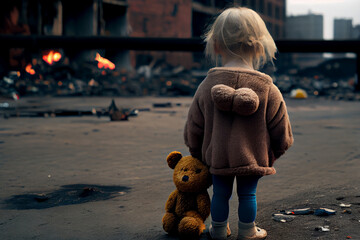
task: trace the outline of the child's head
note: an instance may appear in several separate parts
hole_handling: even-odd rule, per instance
[[[271,61],[275,58],[276,46],[273,39],[269,33],[264,22],[256,12],[250,9],[242,7],[230,8],[225,10],[218,16],[208,32],[205,34],[206,50],[206,55],[217,61],[219,55],[225,56],[229,59],[240,59],[244,61],[251,61],[252,66],[257,69],[267,62]]]

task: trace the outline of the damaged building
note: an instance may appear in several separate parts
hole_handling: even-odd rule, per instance
[[[73,95],[132,96],[155,95],[192,95],[205,76],[210,63],[206,61],[202,52],[128,50],[122,46],[112,49],[48,49],[44,50],[28,49],[1,49],[0,57],[0,94],[15,97],[23,95],[59,95],[64,96]],[[258,12],[265,21],[270,32],[275,40],[283,39],[285,35],[286,0],[83,0],[79,1],[61,0],[14,0],[5,2],[1,10],[0,34],[11,35],[64,36],[71,37],[92,36],[147,38],[200,38],[209,24],[224,8],[235,6],[246,6]],[[310,76],[293,76],[291,82],[287,73],[273,78],[285,94],[295,87],[300,87],[316,95],[327,94],[330,87],[338,89],[339,84],[332,84],[339,79],[332,79],[335,74],[328,76],[323,75],[324,70],[313,69]],[[351,91],[356,79],[351,75],[341,80],[347,91]],[[319,81],[311,81],[312,75]],[[315,87],[311,85],[322,82]],[[336,62],[334,66],[341,64]],[[309,82],[302,79],[307,78]]]
[[[67,36],[107,36],[120,37],[124,36],[139,37],[182,38],[200,37],[214,16],[223,9],[230,6],[246,6],[259,12],[267,23],[269,30],[276,40],[284,36],[285,0],[174,0],[83,0],[79,1],[61,0],[15,0],[5,4],[2,15],[8,15],[14,6],[18,9],[18,25],[27,26],[29,31],[25,34]],[[162,60],[174,66],[181,65],[188,69],[194,67],[200,67],[203,62],[202,55],[185,52],[154,52],[142,51],[135,52],[112,50],[101,53],[107,58],[111,60],[116,66],[127,69],[149,64],[153,61]],[[96,51],[84,51],[80,49],[76,51],[63,49],[66,56],[73,61],[88,61],[93,59]],[[9,33],[3,29],[0,33]],[[3,26],[4,29],[12,26]]]

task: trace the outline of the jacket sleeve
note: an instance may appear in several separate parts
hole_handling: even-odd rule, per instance
[[[269,94],[267,110],[267,127],[269,132],[270,138],[271,149],[275,157],[275,159],[269,164],[272,166],[275,160],[285,153],[286,150],[292,145],[294,141],[292,131],[288,114],[285,102],[278,88],[274,84],[270,89]]]
[[[199,100],[196,94],[189,110],[187,119],[184,130],[184,138],[186,146],[189,148],[189,151],[192,156],[199,159],[200,161],[202,158],[202,148],[204,133],[204,117],[201,109],[199,104]]]

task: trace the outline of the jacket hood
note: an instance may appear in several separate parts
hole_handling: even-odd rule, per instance
[[[248,116],[254,114],[257,110],[259,106],[259,98],[257,94],[253,90],[249,88],[239,88],[235,90],[234,88],[227,86],[223,84],[219,84],[212,87],[211,92],[212,99],[215,105],[219,110],[224,111],[231,111],[243,116]]]

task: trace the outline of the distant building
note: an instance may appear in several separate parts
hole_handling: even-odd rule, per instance
[[[334,40],[345,40],[352,39],[353,37],[353,32],[352,19],[334,19]]]
[[[353,39],[360,39],[360,23],[359,25],[355,25],[353,28],[353,32],[352,33]]]
[[[310,13],[306,15],[291,16],[287,17],[286,22],[285,29],[286,35],[286,39],[307,40],[323,40],[323,15]]]
[[[286,39],[293,40],[323,40],[323,15],[310,13],[306,15],[290,16],[286,18],[285,31]],[[318,64],[323,61],[323,55],[318,53],[307,53],[299,54],[295,53],[290,55],[291,57],[287,60],[290,62],[283,64],[286,68],[286,64],[293,65],[297,66],[299,68],[303,68],[317,65]]]

